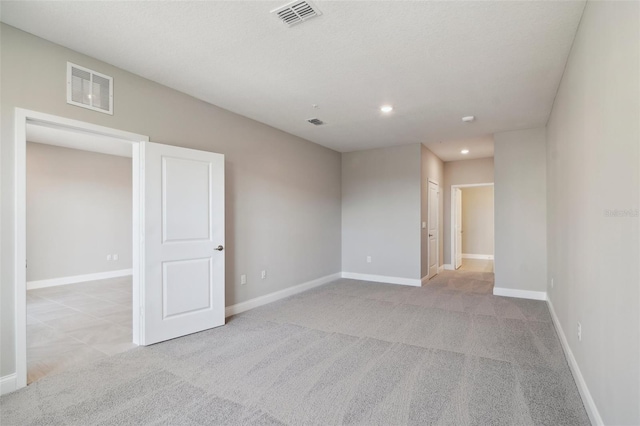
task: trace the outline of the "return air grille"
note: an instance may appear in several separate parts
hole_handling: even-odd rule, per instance
[[[324,123],[323,121],[317,118],[312,118],[307,120],[308,122],[317,126],[323,125]]]
[[[275,13],[282,22],[289,26],[292,26],[317,16],[321,16],[321,12],[307,1],[301,1],[297,0],[271,11],[271,13]]]
[[[113,78],[86,68],[67,62],[67,103],[105,113],[109,114],[113,114]]]

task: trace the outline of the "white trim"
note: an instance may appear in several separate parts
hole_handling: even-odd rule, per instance
[[[455,198],[453,195],[453,189],[456,188],[481,187],[490,186],[494,187],[496,183],[479,183],[477,184],[461,184],[451,185],[449,191],[451,207],[450,216],[450,236],[451,242],[450,246],[451,250],[450,257],[451,255],[451,265],[455,265],[455,202]],[[495,204],[495,198],[493,203]],[[494,216],[495,218],[495,211]]]
[[[440,265],[438,268],[438,273],[442,273],[445,269],[445,266],[444,265]]]
[[[451,270],[451,271],[455,270],[452,264],[444,264],[443,266],[444,270]]]
[[[422,283],[421,279],[416,279],[375,275],[356,273],[346,272],[342,272],[342,278],[376,282],[392,284],[404,285],[420,287]]]
[[[463,253],[461,258],[472,259],[490,260],[494,260],[494,255],[486,254],[467,254]]]
[[[335,273],[291,287],[233,305],[225,307],[225,317],[231,316],[268,304],[305,291],[325,284],[341,278],[341,273]]]
[[[43,124],[72,131],[88,132],[132,142],[132,152],[140,142],[150,140],[147,136],[57,116],[21,108],[15,108],[14,125],[14,216],[14,273],[15,281],[14,304],[16,389],[24,388],[27,383],[26,337],[26,203],[26,126],[28,122]],[[135,214],[138,209],[135,204],[142,202],[143,192],[141,187],[135,187],[136,179],[133,179],[133,230],[142,233],[139,224],[140,217]],[[141,289],[140,273],[144,268],[144,259],[140,257],[139,262],[133,264],[133,280],[134,294]],[[134,253],[141,250],[140,245],[144,244],[144,239],[142,235],[134,235],[132,239]],[[134,307],[133,328],[134,343],[139,344],[135,339],[137,334],[135,328],[142,326],[135,313],[140,308]]]
[[[6,376],[0,377],[0,395],[4,395],[11,392],[15,391],[17,389],[16,384],[17,380],[15,379],[17,378],[15,373]]]
[[[493,295],[497,296],[501,296],[519,298],[537,300],[547,300],[547,293],[542,291],[537,291],[523,290],[513,289],[494,287],[493,291]]]
[[[600,426],[600,425],[604,425],[602,418],[592,397],[576,360],[572,352],[565,334],[553,307],[551,300],[547,299],[552,319],[559,337],[571,370],[575,380],[584,405],[592,424]]]
[[[76,283],[106,279],[133,275],[133,269],[124,269],[122,270],[108,271],[96,273],[73,276],[64,277],[33,281],[28,281],[26,285],[27,290],[37,289],[56,286],[65,285]]]

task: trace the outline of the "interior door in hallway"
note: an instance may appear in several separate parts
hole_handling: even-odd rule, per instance
[[[455,216],[455,228],[454,232],[455,244],[455,251],[454,268],[457,269],[461,267],[462,263],[462,195],[462,190],[459,188],[454,188],[454,192]]]
[[[438,259],[439,235],[438,228],[439,196],[438,184],[429,180],[428,185],[428,248],[429,268],[428,279],[438,274]]]
[[[143,200],[141,213],[144,242],[142,252],[142,288],[141,343],[147,345],[223,325],[225,320],[224,185],[224,155],[148,142],[141,142],[140,155]]]

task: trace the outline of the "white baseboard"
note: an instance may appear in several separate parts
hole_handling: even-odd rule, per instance
[[[262,296],[250,300],[226,307],[225,312],[225,317],[227,317],[241,313],[285,298],[322,285],[336,280],[341,278],[341,273],[335,273],[291,287]]]
[[[604,425],[603,421],[588,388],[575,358],[568,343],[568,341],[553,307],[552,301],[547,300],[552,319],[559,337],[570,367],[575,380],[584,405],[592,424],[597,426]]]
[[[452,264],[445,264],[443,265],[444,269],[445,270],[455,270]]]
[[[342,272],[342,278],[376,282],[392,284],[404,285],[420,287],[422,283],[421,279],[413,279],[407,278],[395,277],[376,275],[365,274],[346,272]]]
[[[0,377],[0,395],[3,395],[12,392],[16,390],[17,382],[17,377],[15,373],[6,376]]]
[[[519,298],[527,299],[540,300],[547,300],[547,293],[545,292],[537,291],[521,290],[504,288],[494,287],[493,294],[497,296],[501,296]]]
[[[127,276],[132,275],[133,271],[132,269],[109,271],[97,273],[49,279],[26,282],[26,286],[27,290],[37,289],[55,286],[64,285],[88,281],[92,281]]]
[[[444,265],[440,265],[438,268],[438,273],[440,273],[444,271],[445,270],[445,266]]]
[[[473,259],[490,260],[494,260],[494,255],[486,254],[467,254],[463,253],[462,256],[463,259]]]

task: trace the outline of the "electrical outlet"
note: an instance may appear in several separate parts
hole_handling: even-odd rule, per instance
[[[581,341],[582,339],[582,329],[581,324],[579,321],[577,324],[577,332],[578,340]]]
[[[111,261],[112,260],[112,256],[113,255],[109,254],[107,256],[107,261]]]
[[[246,274],[245,276],[244,274],[240,276],[240,284],[242,285],[246,285],[247,281],[246,278]]]
[[[267,274],[266,270],[262,270],[261,273],[261,279],[266,279],[267,275]]]
[[[119,260],[119,258],[118,254],[114,254],[113,256],[113,260],[115,261]]]
[[[366,258],[366,262],[368,263],[372,263],[372,258],[371,256],[367,256]]]

